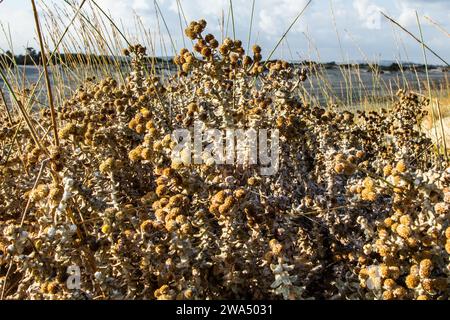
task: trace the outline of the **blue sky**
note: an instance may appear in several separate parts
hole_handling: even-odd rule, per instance
[[[423,62],[421,47],[405,34],[379,15],[380,10],[391,16],[415,34],[419,34],[415,12],[417,11],[421,20],[425,42],[445,59],[450,61],[450,0],[313,0],[310,6],[290,32],[286,40],[276,52],[276,57],[288,59],[308,59],[326,61],[367,60],[391,60],[398,59],[417,62]],[[252,37],[252,43],[257,42],[264,48],[263,53],[268,53],[275,45],[277,41],[304,6],[308,0],[256,0]],[[7,39],[2,30],[10,30],[14,50],[19,53],[28,45],[37,47],[30,0],[4,0],[0,5],[0,49],[6,50],[9,46]],[[150,33],[154,35],[158,27],[153,0],[96,0],[130,34],[137,36],[133,16],[139,15]],[[226,24],[230,0],[180,0],[187,20],[205,18],[208,22],[208,32],[220,34],[220,20],[223,12]],[[237,38],[247,42],[251,11],[252,0],[233,0],[234,14]],[[176,0],[157,0],[178,48],[182,47]],[[38,4],[43,1],[50,6],[55,5],[64,6],[63,0],[37,0]],[[430,55],[428,60],[433,64],[439,61]],[[438,27],[431,22],[426,17],[437,23]],[[334,19],[330,11],[333,7]],[[228,35],[232,34],[230,25]],[[164,30],[162,23],[159,27]]]

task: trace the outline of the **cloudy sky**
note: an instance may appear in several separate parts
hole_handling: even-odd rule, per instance
[[[419,34],[416,16],[416,10],[422,23],[424,42],[446,60],[450,60],[450,0],[312,0],[311,4],[276,52],[277,58],[294,59],[309,59],[325,61],[370,60],[400,60],[419,62],[423,61],[421,47],[379,14],[380,10],[392,17],[415,34]],[[251,42],[259,42],[268,54],[296,16],[306,4],[307,0],[256,0]],[[10,46],[4,32],[10,32],[14,50],[19,53],[28,45],[37,47],[30,0],[4,0],[0,5],[0,49],[6,50]],[[129,34],[136,34],[134,19],[136,14],[140,16],[150,34],[155,34],[157,29],[154,0],[96,0]],[[226,25],[230,0],[179,0],[187,20],[205,18],[208,22],[208,31],[217,34],[221,33],[220,20],[223,15]],[[236,37],[247,42],[251,13],[252,0],[233,0]],[[177,47],[181,49],[182,43],[177,0],[157,0]],[[64,6],[64,0],[37,0],[50,5]],[[428,60],[435,64],[440,61],[430,55]],[[231,21],[227,33],[232,36]],[[164,26],[161,21],[160,28],[164,31]]]

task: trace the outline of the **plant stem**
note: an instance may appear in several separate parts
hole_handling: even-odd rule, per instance
[[[252,6],[251,15],[249,31],[248,35],[247,50],[247,55],[250,49],[251,36],[253,24],[254,12],[255,4],[255,0],[252,1]]]
[[[386,15],[385,13],[381,12],[382,15],[389,20],[399,27],[413,38],[418,42],[420,43],[427,49],[435,56],[448,66],[450,66],[446,61],[442,58],[434,51],[419,39],[413,34],[393,19]]]
[[[54,138],[54,142],[55,146],[59,146],[58,132],[57,121],[57,115],[55,110],[53,97],[51,85],[47,67],[47,62],[44,44],[41,31],[38,14],[34,0],[31,0],[34,16],[37,31],[39,42],[41,54],[42,63],[44,71],[46,83],[48,97],[51,115],[51,119],[53,128]]]
[[[287,35],[293,26],[302,15],[312,1],[313,0],[309,0],[308,2],[298,15],[296,16],[294,20],[279,40],[275,47],[274,48],[270,53],[267,58],[265,63],[264,66],[267,64],[274,53],[283,40]]]

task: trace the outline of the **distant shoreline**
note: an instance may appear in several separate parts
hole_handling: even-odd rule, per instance
[[[443,65],[430,64],[426,67],[425,64],[406,62],[399,62],[391,61],[382,63],[378,62],[369,62],[341,63],[332,61],[330,62],[321,62],[306,60],[300,61],[287,61],[295,67],[314,67],[328,70],[341,68],[346,69],[359,69],[363,71],[378,73],[407,71],[408,70],[420,72],[425,72],[427,68],[433,70],[444,72],[448,72],[450,68]],[[125,66],[130,64],[131,58],[123,56],[113,56],[78,53],[70,53],[68,54],[59,54],[52,58],[52,64],[57,65],[66,65],[70,66],[79,65],[88,65],[100,62],[103,64]],[[31,50],[31,54],[13,56],[11,52],[4,54],[0,54],[0,68],[10,68],[16,66],[38,66],[42,65],[40,53]],[[158,68],[163,69],[175,70],[178,68],[173,61],[173,57],[146,57],[147,64],[155,64]]]

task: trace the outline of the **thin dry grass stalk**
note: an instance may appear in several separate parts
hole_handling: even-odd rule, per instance
[[[51,83],[50,84],[50,79],[47,67],[47,63],[46,52],[39,21],[39,18],[35,2],[34,0],[31,0],[36,28],[40,47],[41,53],[42,64],[44,71],[48,97],[48,101],[50,108],[53,131],[54,145],[59,146],[57,114],[55,110],[54,102]]]
[[[416,36],[392,18],[385,14],[386,13],[381,12],[382,15],[393,23],[399,27],[405,32],[409,35],[415,40],[421,44],[428,50],[436,57],[443,62],[446,66],[450,66],[444,59],[433,50]]]

